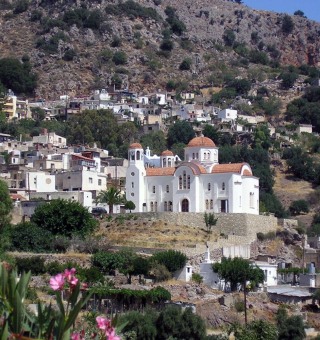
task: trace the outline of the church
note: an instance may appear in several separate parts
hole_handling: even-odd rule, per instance
[[[246,163],[218,164],[218,149],[212,140],[206,137],[200,136],[192,139],[185,148],[185,160],[177,164],[176,158],[170,150],[163,151],[160,157],[160,167],[146,167],[144,160],[144,150],[139,143],[131,144],[128,151],[129,164],[126,176],[126,198],[134,203],[136,207],[134,212],[190,212],[199,213],[203,212],[222,213],[234,213],[259,214],[259,179],[253,175],[250,165]]]

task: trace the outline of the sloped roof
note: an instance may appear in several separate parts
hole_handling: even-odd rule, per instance
[[[173,152],[169,150],[166,150],[162,152],[161,155],[162,156],[174,156]]]
[[[241,173],[243,166],[247,164],[248,163],[231,163],[229,164],[218,164],[214,166],[211,172],[214,173],[237,173],[241,174]],[[252,172],[247,169],[245,169],[243,175],[248,176],[252,176]]]
[[[162,168],[147,168],[146,171],[146,176],[172,176],[175,172],[176,169],[173,167],[166,167]]]

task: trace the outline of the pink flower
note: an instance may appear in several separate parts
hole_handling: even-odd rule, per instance
[[[75,277],[76,270],[77,269],[73,268],[69,270],[67,269],[65,269],[64,274],[64,276],[69,284],[70,284],[71,288],[75,287],[77,284],[79,280]]]
[[[99,316],[96,319],[97,325],[100,330],[106,331],[111,327],[111,323],[109,319]]]
[[[116,335],[115,331],[113,328],[108,332],[106,332],[107,340],[121,340],[121,338],[120,337]]]
[[[50,285],[52,289],[56,291],[57,290],[62,290],[65,282],[65,278],[64,275],[60,274],[58,274],[55,276],[50,278]]]
[[[80,333],[72,333],[71,338],[71,340],[83,340],[84,339]]]

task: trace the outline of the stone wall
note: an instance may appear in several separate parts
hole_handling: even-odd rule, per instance
[[[217,224],[211,230],[220,234],[250,237],[250,241],[256,239],[256,234],[259,232],[266,233],[270,231],[276,231],[278,225],[276,217],[272,216],[244,214],[230,214],[218,213],[214,215],[218,219]],[[175,213],[171,212],[159,212],[157,213],[139,213],[135,214],[142,218],[146,218],[150,220],[161,220],[168,223],[178,225],[184,225],[194,227],[206,228],[204,220],[204,213],[183,213],[179,212]]]

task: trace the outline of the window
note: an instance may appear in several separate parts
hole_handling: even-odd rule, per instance
[[[205,152],[204,152],[204,159],[205,161],[207,157],[207,153]]]
[[[211,191],[211,183],[208,183],[208,191]]]
[[[131,182],[131,188],[134,188],[134,182]]]
[[[164,157],[163,162],[163,167],[166,167],[166,159]]]
[[[187,189],[190,189],[190,185],[191,179],[189,174],[187,177]]]
[[[152,188],[152,193],[155,193],[156,191],[156,187],[154,185]]]
[[[168,209],[171,213],[173,211],[172,208],[173,206],[172,201],[169,201],[168,204]]]
[[[205,201],[206,210],[210,209],[209,208],[209,201],[207,198]]]
[[[252,192],[250,192],[250,208],[254,208],[254,193]]]
[[[166,200],[164,203],[164,211],[168,211],[168,203]]]
[[[169,193],[169,185],[166,185],[166,192]]]
[[[157,202],[155,202],[154,205],[155,212],[157,212]]]
[[[134,152],[131,152],[131,160],[134,160],[135,158]]]
[[[225,190],[225,183],[223,181],[222,186],[222,190]]]
[[[186,189],[186,173],[184,170],[183,175],[183,189]]]
[[[137,160],[140,160],[140,151],[137,151],[136,156],[137,154]]]
[[[93,180],[90,176],[89,178],[89,183],[92,184],[93,182]]]
[[[102,180],[100,179],[98,179],[98,185],[101,186],[102,184]]]
[[[154,203],[152,202],[150,202],[150,211],[153,212],[154,210]]]
[[[172,161],[169,157],[168,162],[168,167],[171,167],[172,165]]]
[[[192,156],[193,159],[195,159],[195,153],[193,153]]]
[[[182,190],[182,177],[180,174],[179,179],[179,190]]]
[[[210,203],[210,209],[213,209],[213,200],[211,198]]]

